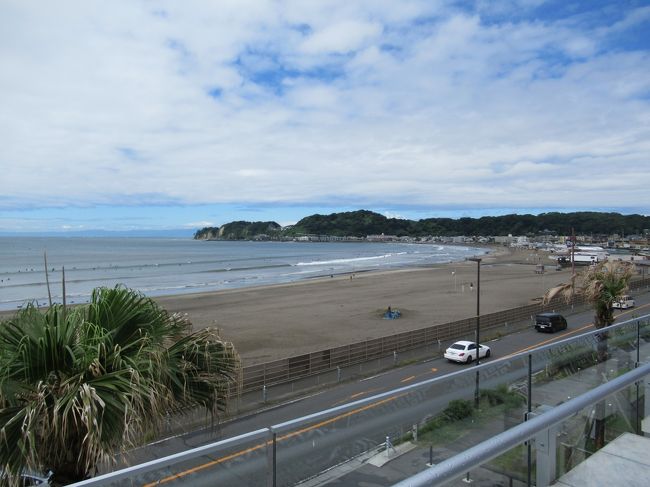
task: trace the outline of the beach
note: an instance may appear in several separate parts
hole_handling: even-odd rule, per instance
[[[155,298],[167,311],[187,314],[195,329],[211,326],[219,328],[223,338],[234,343],[245,366],[329,348],[475,316],[477,303],[477,263],[469,261],[408,269],[359,273],[301,281],[296,283]],[[494,246],[481,263],[480,313],[484,314],[525,305],[542,296],[547,288],[569,279],[570,269],[556,271],[546,253],[529,250],[517,250]],[[388,306],[401,312],[401,318],[394,320],[382,319]],[[540,262],[546,266],[545,274],[535,274],[535,266]]]
[[[406,267],[398,270],[384,270],[328,275],[289,283],[154,297],[157,302],[170,312],[186,313],[195,330],[210,326],[218,328],[223,338],[234,343],[245,366],[279,359],[476,316],[478,283],[476,262],[465,261]],[[570,278],[570,269],[556,271],[546,252],[493,246],[488,248],[490,254],[482,255],[480,287],[480,313],[484,314],[525,305],[541,297],[548,288]],[[401,312],[401,318],[393,320],[382,319],[388,306]],[[537,263],[546,264],[545,274],[534,273]],[[0,319],[7,319],[14,311],[0,311]]]

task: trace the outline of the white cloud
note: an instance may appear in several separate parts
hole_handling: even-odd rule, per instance
[[[215,223],[211,221],[195,221],[197,222],[192,222],[186,223],[182,226],[185,228],[201,228],[215,226]]]
[[[310,35],[301,45],[300,50],[308,54],[329,53],[341,53],[343,54],[355,51],[372,41],[376,40],[382,32],[382,26],[376,23],[362,22],[351,20],[346,20],[335,24],[326,26]]]
[[[607,34],[618,33],[623,32],[628,29],[639,25],[650,20],[650,6],[635,8],[624,14],[622,19],[600,30],[600,35]]]
[[[398,213],[390,212],[383,212],[383,215],[388,218],[391,219],[409,219],[409,218]]]
[[[647,11],[638,8],[595,29],[574,20],[526,18],[484,23],[485,4],[469,12],[448,4],[415,1],[303,2],[193,2],[180,6],[174,2],[41,4],[13,1],[0,5],[0,104],[0,209],[46,206],[165,203],[194,204],[253,202],[259,203],[364,202],[380,204],[530,206],[531,191],[544,186],[561,187],[564,206],[602,206],[603,198],[618,206],[638,206],[650,177],[645,169],[650,151],[649,53],[610,45],[612,37],[648,21]],[[536,192],[535,201],[540,207],[557,205],[558,192]],[[612,184],[611,173],[624,160],[630,179]],[[538,2],[524,2],[522,7],[534,9]]]

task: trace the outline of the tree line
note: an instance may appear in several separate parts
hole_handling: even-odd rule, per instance
[[[418,237],[423,236],[460,236],[538,235],[543,234],[569,235],[573,232],[582,235],[641,235],[650,231],[650,217],[637,214],[626,215],[610,212],[574,212],[570,213],[550,212],[537,215],[527,214],[512,214],[500,216],[488,216],[477,218],[431,218],[416,220],[392,218],[367,210],[334,213],[327,215],[317,214],[305,217],[292,226],[282,227],[274,221],[260,222],[234,221],[219,227],[205,227],[195,232],[194,239],[247,240],[263,235],[271,239],[288,238],[304,235],[352,236],[361,237],[377,234]]]

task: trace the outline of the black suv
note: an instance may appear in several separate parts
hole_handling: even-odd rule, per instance
[[[544,331],[553,332],[563,330],[567,328],[567,323],[565,318],[561,314],[557,313],[543,313],[536,315],[535,320],[535,326],[536,330],[541,332]]]

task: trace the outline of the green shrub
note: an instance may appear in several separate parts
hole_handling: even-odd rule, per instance
[[[472,416],[474,410],[471,401],[458,399],[450,401],[447,408],[441,413],[450,421],[458,421],[466,418]]]
[[[481,390],[481,397],[487,400],[490,406],[504,405],[508,409],[520,406],[524,402],[524,398],[520,395],[512,391],[508,390],[507,386],[503,384],[494,389],[489,389]]]

